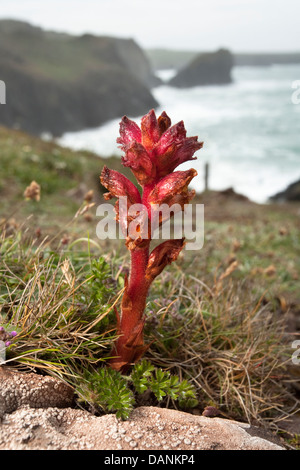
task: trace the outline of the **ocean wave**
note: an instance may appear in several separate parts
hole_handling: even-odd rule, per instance
[[[169,114],[173,122],[184,120],[188,135],[196,135],[205,142],[204,147],[198,154],[198,160],[192,162],[199,174],[194,185],[200,192],[203,188],[203,169],[206,162],[210,162],[210,187],[219,190],[231,187],[257,202],[265,202],[268,197],[281,190],[300,177],[300,105],[293,105],[291,99],[293,81],[300,78],[300,66],[277,66],[275,67],[235,67],[233,73],[234,83],[224,86],[195,87],[188,89],[176,89],[165,84],[153,90],[153,94],[160,104],[157,114],[164,110]],[[104,157],[112,155],[122,155],[116,143],[119,130],[119,119],[115,119],[98,128],[68,133],[59,139],[59,143],[77,150],[86,149],[95,152]],[[134,119],[139,121],[140,117]]]

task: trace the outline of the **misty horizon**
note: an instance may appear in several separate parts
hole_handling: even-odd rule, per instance
[[[113,38],[129,40],[133,40],[137,42],[134,37],[117,35],[112,35],[97,33],[86,31],[82,33],[72,33],[67,31],[45,28],[38,24],[25,20],[17,18],[11,17],[0,17],[0,22],[5,21],[18,22],[28,24],[34,27],[50,33],[63,34],[72,36],[77,37],[81,37],[87,35],[91,35],[97,37],[109,37]],[[295,54],[300,53],[300,45],[298,49],[288,50],[260,50],[262,51],[254,50],[236,50],[230,49],[233,54],[262,55],[290,54]],[[180,49],[175,47],[165,46],[160,46],[142,48],[146,50],[159,51],[168,51],[172,52],[203,53],[210,52],[214,50],[206,49],[204,50],[188,48]],[[220,45],[217,49],[228,49],[224,46]]]
[[[9,19],[26,22],[49,31],[65,33],[79,36],[87,34],[133,39],[144,49],[167,49],[179,51],[210,51],[222,48],[228,49],[235,53],[288,53],[300,51],[298,21],[300,10],[300,4],[295,0],[278,1],[270,0],[244,0],[243,2],[235,0],[212,0],[207,4],[200,0],[186,0],[185,4],[175,0],[153,0],[151,6],[141,0],[128,0],[125,4],[122,0],[102,1],[86,0],[83,8],[80,0],[74,0],[70,9],[70,2],[56,0],[41,3],[36,0],[11,0],[1,6],[0,19]]]

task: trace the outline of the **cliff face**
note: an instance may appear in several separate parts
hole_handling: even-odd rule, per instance
[[[169,85],[182,88],[190,87],[202,85],[226,84],[231,82],[231,69],[233,65],[233,59],[232,55],[228,50],[221,49],[214,53],[208,53],[200,54],[192,60],[192,62],[184,68],[178,72],[178,74],[170,80]]]
[[[58,136],[67,131],[72,131],[100,125],[106,121],[127,114],[133,116],[143,114],[151,108],[156,107],[157,103],[148,88],[158,83],[151,72],[149,64],[141,49],[134,41],[88,35],[78,37],[46,31],[23,22],[11,21],[0,21],[0,79],[6,83],[6,105],[0,107],[0,123],[10,127],[17,127],[34,134],[45,132]]]
[[[300,178],[299,180],[291,184],[283,191],[276,194],[271,197],[270,198],[271,201],[300,201]]]
[[[131,39],[127,40],[119,39],[114,39],[114,43],[121,62],[125,67],[141,81],[150,88],[160,85],[162,83],[160,79],[152,73],[149,60],[141,48]]]

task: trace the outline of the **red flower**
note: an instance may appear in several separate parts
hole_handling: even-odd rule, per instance
[[[120,124],[120,136],[117,140],[117,143],[121,144],[121,148],[123,148],[127,145],[134,141],[141,142],[141,138],[142,138],[140,129],[136,123],[125,116],[124,116]]]
[[[123,175],[117,171],[111,170],[106,166],[104,166],[100,178],[101,183],[109,192],[104,194],[104,199],[108,200],[114,197],[126,196],[131,204],[141,203],[141,197],[139,192],[135,185],[127,178]]]
[[[164,111],[157,120],[154,110],[151,110],[148,114],[143,117],[141,121],[141,129],[136,123],[124,116],[120,124],[120,136],[117,140],[125,154],[122,160],[124,165],[130,167],[137,178],[138,182],[143,186],[161,178],[170,173],[179,165],[184,162],[194,159],[193,154],[202,147],[203,143],[198,141],[198,137],[186,137],[186,132],[183,121],[181,121],[171,127],[171,120]]]
[[[135,185],[126,177],[117,171],[108,169],[110,168],[104,166],[100,178],[101,184],[109,190],[109,192],[104,194],[104,198],[108,200],[114,197],[118,198],[123,197],[127,198],[125,210],[121,211],[120,210],[119,198],[115,203],[116,221],[119,222],[123,234],[127,239],[127,245],[133,241],[127,237],[128,224],[132,221],[134,217],[128,215],[129,208],[134,204],[141,204],[141,197],[139,192]],[[135,243],[142,243],[142,241],[140,240]]]
[[[160,205],[163,204],[167,204],[170,206],[175,203],[179,203],[183,209],[183,204],[188,204],[195,194],[195,190],[189,191],[188,186],[191,180],[197,175],[197,171],[194,169],[190,169],[185,171],[177,171],[169,174],[160,180],[151,192],[148,197],[148,201],[151,205],[156,204]]]
[[[187,161],[196,159],[193,155],[197,150],[202,149],[203,143],[198,141],[198,137],[192,137],[186,138],[186,131],[182,121],[177,124],[166,131],[162,136],[158,144],[154,150],[157,164],[159,169],[158,173],[160,177],[164,176],[168,174],[181,164]]]
[[[156,175],[156,169],[148,153],[142,144],[136,141],[134,141],[124,147],[126,153],[124,157],[122,157],[122,162],[125,167],[130,167],[138,182],[143,186],[143,185],[151,183],[154,179]]]
[[[184,246],[184,239],[175,240],[168,240],[162,243],[155,248],[150,254],[145,276],[148,281],[151,282],[161,273],[166,266],[176,260]]]

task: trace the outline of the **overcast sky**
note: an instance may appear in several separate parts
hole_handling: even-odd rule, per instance
[[[11,18],[25,20],[48,29],[79,34],[88,32],[99,35],[108,35],[133,38],[143,47],[148,48],[159,47],[179,49],[206,50],[213,50],[220,47],[227,47],[234,51],[300,51],[300,0],[131,0],[0,0],[0,18]]]

